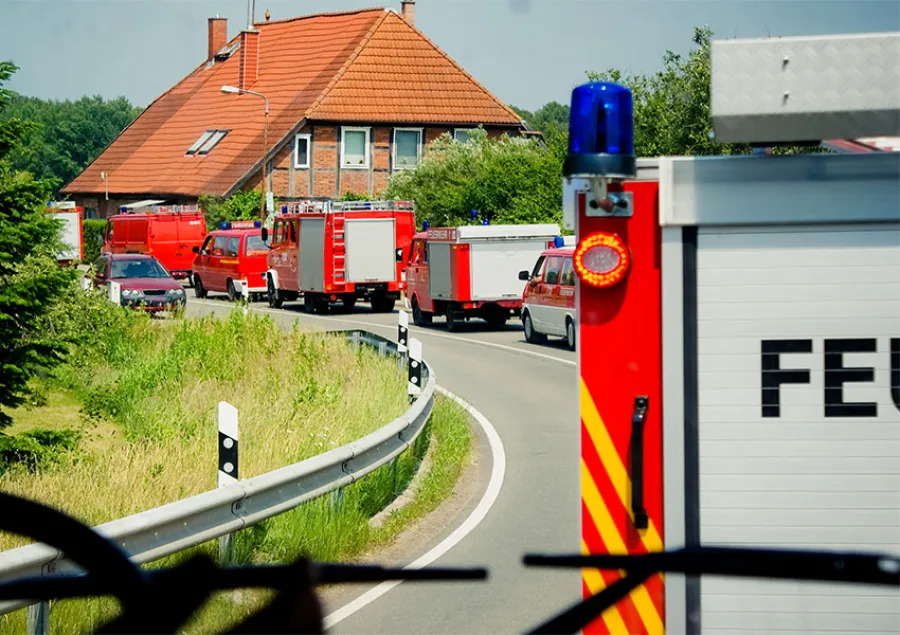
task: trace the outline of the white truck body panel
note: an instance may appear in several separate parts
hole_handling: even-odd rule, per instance
[[[397,276],[395,225],[394,219],[361,219],[347,218],[344,223],[346,251],[345,271],[346,281],[356,283],[395,281]]]
[[[873,225],[730,228],[699,228],[697,240],[698,405],[700,533],[703,544],[900,552],[900,410],[891,402],[890,339],[900,337],[900,226]],[[704,632],[770,633],[842,631],[900,633],[900,598],[895,591],[842,584],[758,581],[710,577],[701,580],[701,622]],[[808,382],[765,388],[765,354],[761,354],[761,342],[778,340],[807,342],[811,352],[779,354],[780,373],[808,372]],[[873,352],[844,353],[841,360],[823,350],[826,343],[870,341]],[[840,416],[840,397],[846,403],[875,403],[876,416]],[[763,392],[778,391],[780,416],[763,416]],[[835,370],[834,366],[872,369],[873,377],[867,380],[864,372]],[[826,393],[826,380],[843,389]]]
[[[314,218],[300,218],[298,243],[299,251],[298,262],[299,290],[304,291],[324,291],[324,265],[325,217]]]
[[[557,224],[550,223],[548,224],[498,225],[473,225],[461,226],[457,228],[457,234],[460,242],[482,239],[507,239],[512,240],[528,238],[542,238],[546,240],[551,240],[561,232]]]
[[[429,242],[426,246],[428,253],[429,293],[432,299],[452,300],[451,257],[451,244],[443,242]]]
[[[892,387],[892,347],[900,353],[900,162],[898,153],[828,156],[659,159],[660,221],[662,225],[665,548],[699,544],[900,552],[900,405]],[[706,633],[751,633],[900,632],[900,600],[895,590],[854,585],[684,576],[666,577],[666,619],[669,632],[696,630]],[[772,347],[785,346],[796,352],[772,353]],[[741,200],[755,183],[754,200]],[[821,191],[831,196],[831,204],[823,203]]]
[[[472,242],[470,248],[471,294],[473,300],[513,300],[522,298],[524,283],[518,279],[518,271],[531,270],[542,251],[547,248],[547,238],[513,240],[492,240]]]
[[[765,142],[816,141],[888,135],[900,137],[900,33],[868,33],[864,34],[713,41],[711,47],[711,115],[717,142]]]
[[[55,211],[54,216],[58,219],[64,222],[61,231],[61,237],[64,247],[57,255],[58,260],[72,261],[81,259],[81,252],[82,236],[80,224],[80,213],[77,211]]]

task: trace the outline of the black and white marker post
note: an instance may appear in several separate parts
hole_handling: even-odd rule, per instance
[[[237,482],[238,478],[238,413],[236,408],[227,402],[221,401],[218,405],[218,486],[223,487]],[[221,565],[225,565],[231,562],[233,534],[228,534],[219,538],[219,560]]]
[[[408,392],[410,403],[421,393],[422,373],[422,342],[412,337],[409,341],[408,383]]]
[[[409,331],[408,327],[409,317],[407,311],[400,310],[398,313],[398,351],[400,355],[406,355],[408,348],[408,337]]]

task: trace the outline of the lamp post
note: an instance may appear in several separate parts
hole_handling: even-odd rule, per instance
[[[267,189],[267,176],[268,150],[267,135],[269,111],[269,102],[266,96],[257,92],[233,86],[223,85],[220,90],[224,93],[233,94],[248,94],[262,98],[265,103],[264,143],[262,173],[262,180],[263,184],[260,217],[263,222],[265,220],[265,216]]]

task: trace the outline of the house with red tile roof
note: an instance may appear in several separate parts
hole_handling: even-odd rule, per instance
[[[61,191],[99,217],[107,217],[126,204],[148,200],[190,204],[202,195],[227,196],[237,191],[262,187],[264,150],[268,148],[267,189],[279,197],[335,198],[347,193],[376,194],[384,189],[392,172],[417,165],[430,141],[447,132],[464,141],[470,130],[482,125],[490,135],[518,134],[526,130],[519,116],[478,82],[413,25],[414,0],[403,0],[401,15],[384,7],[255,23],[228,41],[225,18],[208,19],[208,59],[156,100],[79,175]],[[225,85],[260,94],[222,92]]]

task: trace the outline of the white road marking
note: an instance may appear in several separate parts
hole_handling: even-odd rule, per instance
[[[469,338],[433,332],[431,329],[425,329],[410,325],[410,332],[416,331],[426,336],[464,342],[480,346],[485,346],[531,356],[575,367],[577,365],[576,361],[560,358],[555,356],[506,345]],[[338,322],[360,326],[367,326],[384,329],[394,329],[395,325],[388,325],[370,322],[304,313],[303,317],[319,319],[332,322]],[[282,310],[274,310],[270,308],[251,308],[252,311],[277,315],[293,315],[296,319],[301,316]],[[207,300],[194,299],[190,302],[208,306],[222,308],[227,308],[229,305]]]
[[[464,408],[481,426],[486,434],[492,455],[492,471],[486,491],[474,510],[459,527],[440,543],[418,559],[404,568],[413,570],[423,568],[436,560],[455,546],[473,530],[484,519],[500,493],[505,473],[506,460],[503,444],[495,429],[485,416],[465,401],[438,385],[438,391]],[[324,618],[324,626],[326,630],[352,615],[399,585],[403,581],[391,581],[381,583],[354,600],[333,612]]]

